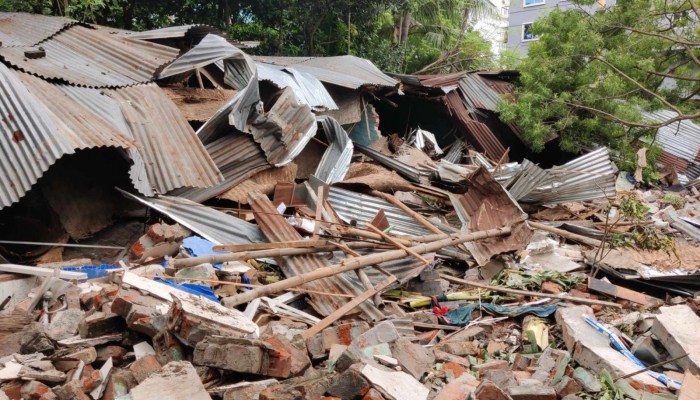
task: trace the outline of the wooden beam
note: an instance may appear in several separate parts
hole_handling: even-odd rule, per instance
[[[590,277],[588,278],[588,289],[605,294],[613,297],[631,301],[648,307],[656,307],[664,304],[663,300],[626,288],[612,284],[608,282]]]
[[[396,277],[392,275],[393,276],[388,277],[372,289],[368,290],[351,300],[323,319],[315,325],[302,333],[302,337],[306,339],[318,333],[339,319],[347,314],[362,303],[370,298],[396,281]]]
[[[371,224],[367,224],[366,227],[371,230],[375,233],[380,235],[385,240],[396,246],[396,247],[405,251],[412,256],[420,261],[425,265],[431,264],[431,262],[423,257],[419,254],[407,247],[390,236],[377,228]]]
[[[253,251],[275,249],[303,248],[327,246],[329,244],[327,240],[300,240],[296,241],[292,241],[268,243],[237,244],[221,245],[217,245],[213,247],[213,251],[223,251],[238,252]]]

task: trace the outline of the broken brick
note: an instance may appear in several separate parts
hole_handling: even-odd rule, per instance
[[[140,383],[150,376],[150,375],[159,371],[162,367],[160,363],[155,355],[146,355],[135,361],[130,365],[129,369],[138,383]]]

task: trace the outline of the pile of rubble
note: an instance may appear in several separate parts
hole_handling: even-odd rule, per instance
[[[519,140],[517,126],[501,124],[496,113],[499,95],[512,91],[513,72],[466,72],[442,76],[387,76],[367,61],[353,57],[319,58],[251,57],[211,27],[191,26],[137,33],[113,30],[61,18],[6,13],[0,71],[8,101],[0,142],[16,156],[0,160],[0,254],[10,260],[0,264],[0,399],[226,399],[496,400],[695,399],[700,391],[700,356],[694,338],[699,330],[700,193],[692,184],[692,171],[667,170],[664,187],[645,187],[639,174],[618,173],[609,150],[603,147],[577,157],[537,163]]]

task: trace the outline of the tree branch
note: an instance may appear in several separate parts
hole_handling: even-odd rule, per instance
[[[676,75],[672,74],[658,72],[652,71],[647,71],[649,74],[661,76],[679,80],[683,80],[696,82],[700,82],[700,78],[689,77]]]
[[[632,78],[603,58],[598,56],[592,58],[605,64],[614,71],[621,76],[628,80],[644,92],[653,97],[657,99],[672,110],[679,114],[682,114],[678,109],[664,98],[650,90],[636,80]]]
[[[631,127],[651,129],[657,129],[680,121],[700,118],[700,112],[693,114],[683,114],[679,113],[677,116],[656,124],[647,124],[625,120],[618,117],[610,113],[591,107],[579,104],[568,102],[563,102],[567,105],[576,108],[586,110],[599,115],[615,122]]]
[[[611,27],[625,30],[643,35],[655,37],[660,38],[671,41],[675,43],[691,46],[695,47],[700,46],[700,42],[695,42],[684,40],[684,39],[658,33],[652,32],[643,31],[638,29],[627,26],[621,25],[613,25]]]

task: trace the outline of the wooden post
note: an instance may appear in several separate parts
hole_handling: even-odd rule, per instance
[[[309,282],[372,265],[403,258],[409,255],[405,250],[393,250],[380,253],[367,255],[344,260],[338,264],[317,269],[311,272],[297,275],[289,278],[224,299],[225,306],[234,307],[241,304],[247,303],[258,297],[267,296],[273,293],[283,291],[288,288],[300,286]],[[411,247],[411,250],[419,254],[431,252],[447,247],[466,242],[510,234],[511,227],[502,228],[470,233],[451,234],[448,238],[418,245]]]
[[[364,292],[348,302],[323,319],[315,325],[302,333],[302,338],[307,339],[329,326],[336,321],[370,298],[396,281],[396,277],[392,275],[385,279],[375,287]]]

